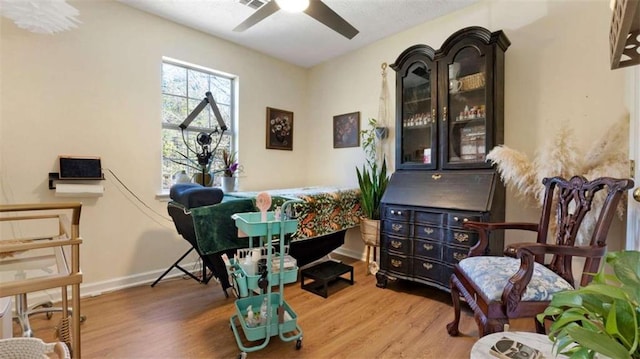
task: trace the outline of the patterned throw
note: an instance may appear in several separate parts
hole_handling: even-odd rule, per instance
[[[360,194],[359,189],[330,187],[312,187],[267,191],[272,197],[271,211],[291,198],[303,200],[293,204],[293,217],[299,220],[297,231],[292,236],[292,240],[300,240],[322,236],[357,226],[362,212],[360,206]],[[231,215],[235,213],[256,212],[255,199],[258,192],[236,192],[225,196],[223,202],[216,205],[194,208],[191,211],[199,247],[203,254],[216,253],[223,250],[248,247],[248,239],[238,238],[236,227]]]
[[[277,199],[272,206],[281,206],[283,202],[290,198],[303,200],[293,204],[293,217],[299,219],[298,231],[293,236],[294,240],[317,237],[357,226],[362,212],[360,206],[360,193],[358,189],[333,187],[308,187],[300,188],[266,191]],[[236,192],[231,196],[243,198],[253,198],[258,194],[254,192]]]

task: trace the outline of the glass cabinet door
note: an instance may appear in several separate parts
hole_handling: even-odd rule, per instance
[[[477,46],[463,46],[453,56],[448,58],[442,71],[442,76],[446,78],[445,105],[442,110],[443,134],[445,138],[443,142],[443,168],[485,167],[488,138],[487,134],[491,132],[489,127],[492,121],[487,121],[487,115],[490,110],[488,101],[487,70],[487,61],[486,57]]]
[[[434,82],[436,81],[435,70],[432,71],[433,63],[429,61],[416,61],[408,65],[401,80],[401,111],[398,121],[399,134],[397,163],[399,168],[435,168],[437,163],[436,145],[437,137],[437,120],[435,116],[435,107],[436,99]]]

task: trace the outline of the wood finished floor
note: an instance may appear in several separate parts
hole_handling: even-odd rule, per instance
[[[295,350],[295,342],[282,342],[277,335],[270,338],[267,346],[262,350],[248,353],[248,358],[468,358],[471,348],[477,339],[477,329],[470,310],[464,307],[460,329],[463,335],[459,337],[449,337],[444,326],[454,317],[449,294],[433,288],[405,281],[393,282],[385,289],[376,288],[374,275],[366,275],[364,262],[346,257],[334,256],[355,267],[355,284],[351,286],[338,280],[330,289],[330,296],[326,299],[301,289],[299,282],[285,286],[284,298],[298,316],[298,323],[303,331],[303,344],[300,350]],[[213,281],[205,286],[194,281],[177,278],[161,281],[154,289],[147,285],[104,294],[97,297],[82,299],[82,314],[88,318],[82,325],[82,358],[236,358],[240,352],[230,327],[229,319],[235,312],[234,297],[225,298],[220,286]],[[32,316],[31,321],[36,336],[48,341],[54,340],[55,326],[60,317],[56,313],[51,320],[46,320],[43,315]],[[533,322],[521,320],[512,323],[512,330],[533,331]],[[245,346],[259,344],[245,341]],[[19,327],[14,324],[14,333]]]

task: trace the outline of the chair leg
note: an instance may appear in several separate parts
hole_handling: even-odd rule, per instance
[[[544,321],[542,323],[539,321],[534,316],[534,319],[536,331],[539,334],[546,334],[546,331]]]
[[[15,296],[15,300],[16,314],[15,318],[18,322],[21,328],[23,338],[24,337],[33,337],[33,332],[29,323],[28,310],[27,299],[26,294],[19,294]]]
[[[29,307],[27,303],[27,294],[19,294],[15,296],[16,307],[14,319],[19,323],[23,337],[33,337],[34,335],[30,325],[29,316],[37,314],[46,314],[47,319],[51,319],[53,312],[64,312],[64,307],[53,307],[53,303],[49,301]],[[71,315],[73,309],[69,308],[67,314]],[[81,316],[81,322],[83,322],[87,319],[83,316]]]
[[[450,279],[451,296],[454,312],[454,320],[447,324],[447,331],[450,336],[459,336],[459,329],[458,329],[460,318],[460,293],[455,282],[454,275],[452,275]]]

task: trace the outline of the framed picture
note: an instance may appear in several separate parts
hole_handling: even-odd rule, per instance
[[[266,118],[266,149],[293,150],[293,112],[267,107]]]
[[[359,147],[360,143],[360,112],[354,112],[345,114],[339,115],[333,117],[333,148]]]

